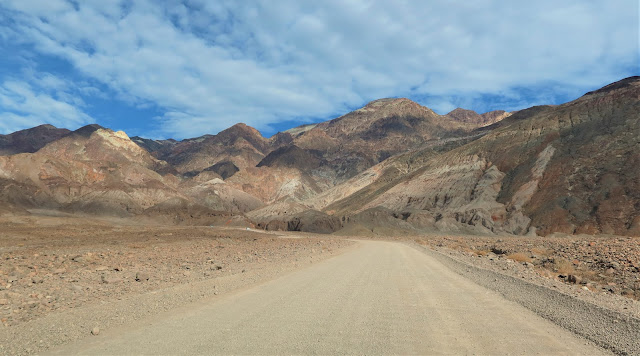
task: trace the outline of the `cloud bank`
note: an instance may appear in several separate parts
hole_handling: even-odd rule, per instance
[[[267,133],[282,122],[331,118],[380,97],[407,96],[444,114],[459,105],[481,111],[493,109],[514,109],[573,97],[638,71],[638,2],[634,0],[505,2],[501,1],[398,1],[328,0],[319,2],[281,1],[163,1],[120,1],[9,0],[1,4],[0,39],[33,51],[31,68],[41,68],[39,55],[59,58],[70,64],[74,78],[106,86],[116,102],[157,108],[155,136],[185,138],[219,131],[242,121]],[[0,130],[10,130],[18,120],[35,123],[39,115],[65,126],[91,121],[91,108],[82,105],[92,93],[74,79],[65,89],[45,88],[39,80],[29,80],[20,75],[6,75],[0,91],[2,109]],[[54,108],[45,114],[42,107]]]

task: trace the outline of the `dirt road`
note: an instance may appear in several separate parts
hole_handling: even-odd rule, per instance
[[[53,351],[58,354],[369,354],[605,354],[607,353],[515,303],[506,300],[496,293],[479,286],[451,271],[431,257],[400,243],[363,241],[360,246],[345,253],[267,283],[230,295],[176,311],[118,330],[107,330],[78,343]]]

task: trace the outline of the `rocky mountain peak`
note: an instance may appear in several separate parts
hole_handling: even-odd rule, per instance
[[[20,153],[31,153],[35,152],[47,144],[60,138],[68,134],[70,131],[66,129],[61,129],[49,124],[45,124],[36,127],[15,132],[8,135],[0,135],[0,155],[10,155]]]
[[[232,144],[241,138],[248,142],[260,151],[264,151],[268,144],[268,140],[262,136],[260,132],[256,129],[243,123],[238,123],[225,130],[222,131],[216,135],[209,138],[209,140],[219,141],[228,144]]]
[[[38,129],[55,130],[59,129],[58,128],[50,124],[44,124],[37,126],[34,128]]]
[[[464,109],[459,107],[446,114],[446,116],[450,117],[455,120],[463,122],[466,122],[470,120],[479,118],[480,116],[478,113],[472,110]]]
[[[150,154],[150,153],[131,140],[125,132],[121,131],[116,132],[95,124],[85,126],[43,147],[39,152],[55,157],[72,161],[110,161],[118,163],[136,163],[146,167],[155,167],[159,164]]]
[[[246,134],[258,137],[262,137],[262,136],[258,130],[252,127],[247,125],[244,123],[238,123],[222,131],[217,135],[245,134]]]
[[[430,110],[411,100],[406,98],[382,98],[370,102],[363,107],[354,111],[354,113],[370,113],[381,110],[386,111],[401,111],[404,109],[410,108],[414,109],[419,108]]]

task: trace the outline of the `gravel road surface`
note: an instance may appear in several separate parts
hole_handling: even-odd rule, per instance
[[[516,303],[457,274],[429,255],[401,243],[374,241],[360,241],[360,247],[271,281],[212,301],[195,304],[122,328],[108,330],[57,350],[52,350],[52,354],[493,354],[608,354],[604,350],[543,318]]]

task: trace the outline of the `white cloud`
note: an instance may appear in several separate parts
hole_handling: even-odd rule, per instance
[[[94,121],[91,117],[78,108],[83,103],[78,100],[76,96],[59,89],[66,86],[64,80],[49,75],[39,78],[41,85],[20,81],[11,80],[5,81],[0,85],[0,107],[4,110],[0,111],[0,132],[5,134],[46,123],[56,126],[74,129]],[[53,85],[54,90],[50,90]]]
[[[638,4],[637,0],[503,2],[437,1],[433,2],[332,0],[318,2],[282,1],[171,1],[160,7],[151,1],[139,0],[121,4],[103,1],[80,1],[77,9],[65,0],[15,1],[6,2],[6,8],[15,10],[16,32],[43,53],[63,57],[87,77],[101,82],[134,103],[154,103],[166,113],[159,118],[164,136],[184,137],[216,132],[240,121],[264,130],[271,124],[296,118],[325,117],[363,104],[367,101],[386,96],[429,96],[432,105],[446,111],[457,103],[447,100],[452,97],[478,98],[483,94],[502,95],[506,98],[515,98],[524,105],[546,99],[546,95],[521,98],[517,88],[551,84],[563,95],[576,95],[620,78],[621,67],[638,67]],[[471,99],[480,109],[483,104],[477,99]]]

